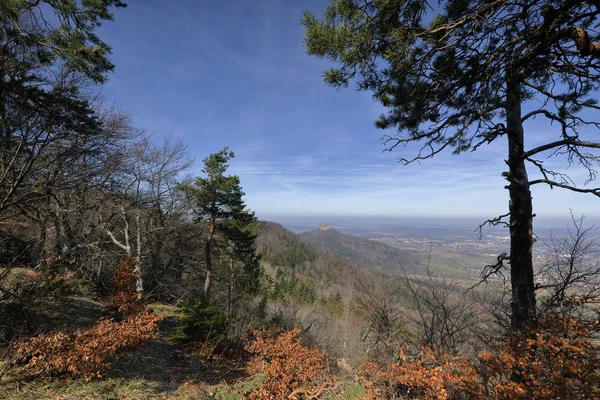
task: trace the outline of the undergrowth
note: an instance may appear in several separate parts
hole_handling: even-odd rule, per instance
[[[17,345],[14,363],[23,366],[24,372],[36,376],[68,376],[88,380],[101,377],[109,368],[111,359],[117,358],[149,341],[158,329],[157,323],[162,320],[162,317],[143,310],[143,304],[138,301],[135,289],[136,276],[133,271],[134,267],[132,258],[125,258],[115,272],[112,295],[108,298],[108,304],[116,309],[125,318],[119,322],[109,319],[100,319],[93,327],[84,330],[80,329],[70,332],[57,332],[38,336]]]
[[[129,316],[121,322],[117,322],[107,319],[102,319],[92,328],[85,330],[77,330],[70,333],[60,332],[36,337],[19,345],[17,349],[17,357],[15,363],[24,365],[25,372],[35,375],[56,376],[68,375],[74,378],[82,377],[87,380],[101,377],[110,366],[109,358],[117,358],[145,343],[153,337],[161,317],[147,312],[141,312]]]

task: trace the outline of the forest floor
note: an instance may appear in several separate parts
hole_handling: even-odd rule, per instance
[[[69,379],[38,378],[36,379],[16,376],[8,363],[0,364],[0,399],[23,400],[62,399],[133,399],[235,399],[243,396],[231,394],[232,390],[246,391],[259,382],[260,377],[247,377],[242,361],[235,363],[201,356],[198,352],[171,339],[170,334],[175,326],[175,318],[174,309],[169,306],[155,304],[148,307],[166,318],[159,324],[159,330],[154,338],[144,346],[127,354],[111,363],[111,368],[102,379],[89,381]],[[73,329],[77,327],[90,327],[102,314],[102,304],[89,299],[79,298],[64,306],[61,312],[55,315],[42,313],[37,322],[46,328],[51,323],[54,329]]]
[[[263,384],[264,376],[260,374],[250,375],[246,372],[246,361],[239,351],[217,350],[208,355],[206,349],[182,344],[172,338],[171,334],[176,326],[177,312],[175,307],[155,302],[147,307],[155,313],[164,317],[154,338],[143,346],[111,362],[110,368],[101,379],[92,380],[27,376],[9,361],[10,357],[7,349],[3,355],[0,347],[0,400],[68,400],[72,399],[95,400],[132,400],[153,399],[176,400],[209,399],[231,400],[244,398],[244,394]],[[102,317],[113,317],[101,302],[85,297],[76,297],[59,305],[55,303],[39,304],[31,317],[37,332],[65,332],[92,327]],[[351,380],[340,381],[341,393],[328,399],[354,399],[364,394],[364,386]],[[237,353],[237,357],[223,355]]]

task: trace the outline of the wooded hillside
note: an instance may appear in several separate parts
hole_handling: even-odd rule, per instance
[[[455,154],[478,151],[498,140],[506,140],[504,162],[509,211],[478,226],[505,226],[510,237],[510,251],[499,254],[468,282],[441,270],[431,253],[401,250],[373,240],[353,237],[326,226],[297,236],[276,222],[261,221],[246,201],[288,199],[294,206],[318,203],[304,189],[324,191],[319,199],[348,207],[347,197],[354,197],[366,211],[364,186],[346,180],[339,195],[332,193],[326,173],[352,165],[351,174],[366,175],[381,169],[375,156],[354,169],[354,157],[329,164],[323,173],[314,159],[341,156],[350,124],[322,128],[342,150],[334,154],[320,149],[310,156],[295,156],[283,150],[276,160],[264,160],[267,148],[275,141],[298,147],[297,138],[274,123],[279,136],[264,140],[249,129],[243,158],[220,141],[241,137],[203,131],[205,123],[193,125],[201,140],[187,134],[149,133],[135,125],[136,118],[102,97],[115,66],[108,37],[135,42],[124,30],[110,36],[105,29],[127,5],[119,0],[0,0],[0,398],[12,399],[490,399],[599,399],[600,393],[600,243],[585,219],[572,214],[567,236],[549,238],[547,250],[533,263],[534,221],[532,186],[541,185],[599,197],[600,189],[588,186],[596,179],[600,144],[585,137],[598,131],[600,76],[600,3],[596,0],[552,0],[510,1],[456,0],[433,3],[417,0],[331,0],[323,13],[303,12],[306,51],[334,63],[324,74],[325,82],[339,88],[355,82],[386,109],[376,126],[397,130],[383,138],[388,151],[417,151],[399,158],[406,165],[428,160],[449,149]],[[256,53],[231,50],[207,29],[200,38],[226,56],[227,65],[189,65],[189,60],[159,60],[177,75],[223,73],[227,82],[201,104],[211,112],[226,108],[227,119],[262,120],[260,84],[235,78],[226,67],[255,68],[257,75],[305,81],[298,66],[281,69],[249,60],[250,53],[262,59],[295,59],[294,52],[264,56],[280,39],[270,41]],[[189,56],[190,26],[165,13],[135,14],[168,21],[169,26],[151,26],[163,38],[177,28],[177,51]],[[253,44],[246,25],[226,22],[247,3],[216,4],[228,35]],[[260,191],[270,173],[286,193],[267,191],[246,197],[242,176],[255,178],[253,189]],[[535,118],[547,119],[557,138],[526,133]],[[242,113],[235,112],[240,86],[253,88]],[[170,90],[183,90],[183,85],[152,75]],[[192,4],[172,6],[167,11],[193,12]],[[547,158],[574,168],[573,178]],[[171,107],[167,91],[153,94]],[[286,87],[278,102],[297,95]],[[135,2],[130,5],[143,11],[150,3]],[[470,187],[478,173],[473,179],[451,180]],[[276,18],[262,23],[270,33]],[[288,128],[293,111],[281,117]],[[263,114],[280,122],[273,109]],[[161,117],[147,119],[164,128]],[[188,99],[182,95],[176,107],[183,107]],[[278,171],[286,162],[294,165],[287,171]],[[148,34],[152,46],[163,43]],[[251,7],[270,10],[269,3]],[[193,7],[215,6],[199,1]]]

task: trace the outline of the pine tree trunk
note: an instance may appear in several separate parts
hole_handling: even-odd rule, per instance
[[[510,230],[511,250],[510,254],[512,299],[511,304],[512,313],[511,322],[513,330],[522,331],[526,326],[535,322],[536,303],[534,286],[532,249],[533,245],[533,223],[532,200],[529,182],[524,159],[524,136],[521,118],[521,101],[518,83],[514,82],[509,75],[507,82],[507,102],[506,106],[508,146],[508,161],[509,173],[507,177],[510,197],[509,207],[510,215]]]
[[[227,314],[228,318],[232,318],[232,296],[234,288],[234,272],[233,265],[230,265],[230,278],[228,290],[227,310]],[[231,264],[233,264],[233,260],[231,260]]]
[[[207,301],[210,297],[210,292],[212,281],[213,264],[212,263],[212,247],[215,228],[216,220],[215,216],[211,216],[207,239],[205,245],[205,253],[206,271],[206,275],[204,287],[204,296]]]

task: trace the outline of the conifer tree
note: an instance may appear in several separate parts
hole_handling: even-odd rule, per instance
[[[359,90],[369,91],[388,111],[375,123],[378,128],[397,128],[397,133],[384,136],[388,151],[414,143],[420,147],[416,154],[402,156],[401,161],[406,164],[428,159],[446,150],[458,153],[475,150],[498,139],[507,143],[506,163],[509,170],[503,173],[508,182],[509,213],[487,222],[509,226],[511,240],[510,265],[512,296],[512,325],[517,331],[534,322],[536,304],[532,257],[534,213],[530,188],[535,185],[544,185],[600,196],[600,188],[586,186],[596,175],[599,143],[590,140],[599,128],[597,94],[600,87],[600,3],[595,0],[531,0],[519,2],[500,0],[454,0],[431,2],[420,0],[331,0],[321,20],[306,10],[302,23],[306,27],[305,38],[308,53],[331,60],[335,66],[324,73],[325,82],[337,88],[344,87],[357,80]],[[544,157],[562,157],[565,166],[578,165],[587,170],[588,180],[578,185],[563,172],[544,164]],[[528,121],[535,118],[546,120],[548,127],[546,142],[532,143],[525,131]],[[532,168],[537,177],[529,178],[527,166]]]
[[[203,294],[205,298],[209,300],[213,281],[214,267],[215,263],[214,256],[219,248],[226,247],[229,251],[231,259],[242,263],[249,277],[256,277],[258,272],[258,259],[255,245],[256,231],[253,227],[257,221],[254,213],[248,210],[243,200],[243,193],[238,175],[226,175],[229,160],[235,155],[226,148],[205,158],[203,172],[206,177],[198,177],[193,185],[182,186],[183,190],[192,195],[195,203],[194,213],[197,221],[205,221],[208,226],[204,252],[206,272]]]
[[[78,136],[99,134],[101,127],[100,123],[81,90],[106,81],[107,73],[115,68],[109,59],[110,47],[99,38],[96,32],[102,22],[113,18],[109,8],[126,6],[120,0],[35,0],[0,0],[0,219],[10,209],[23,211],[29,201],[48,197],[48,171],[66,157],[72,156],[78,143]]]

